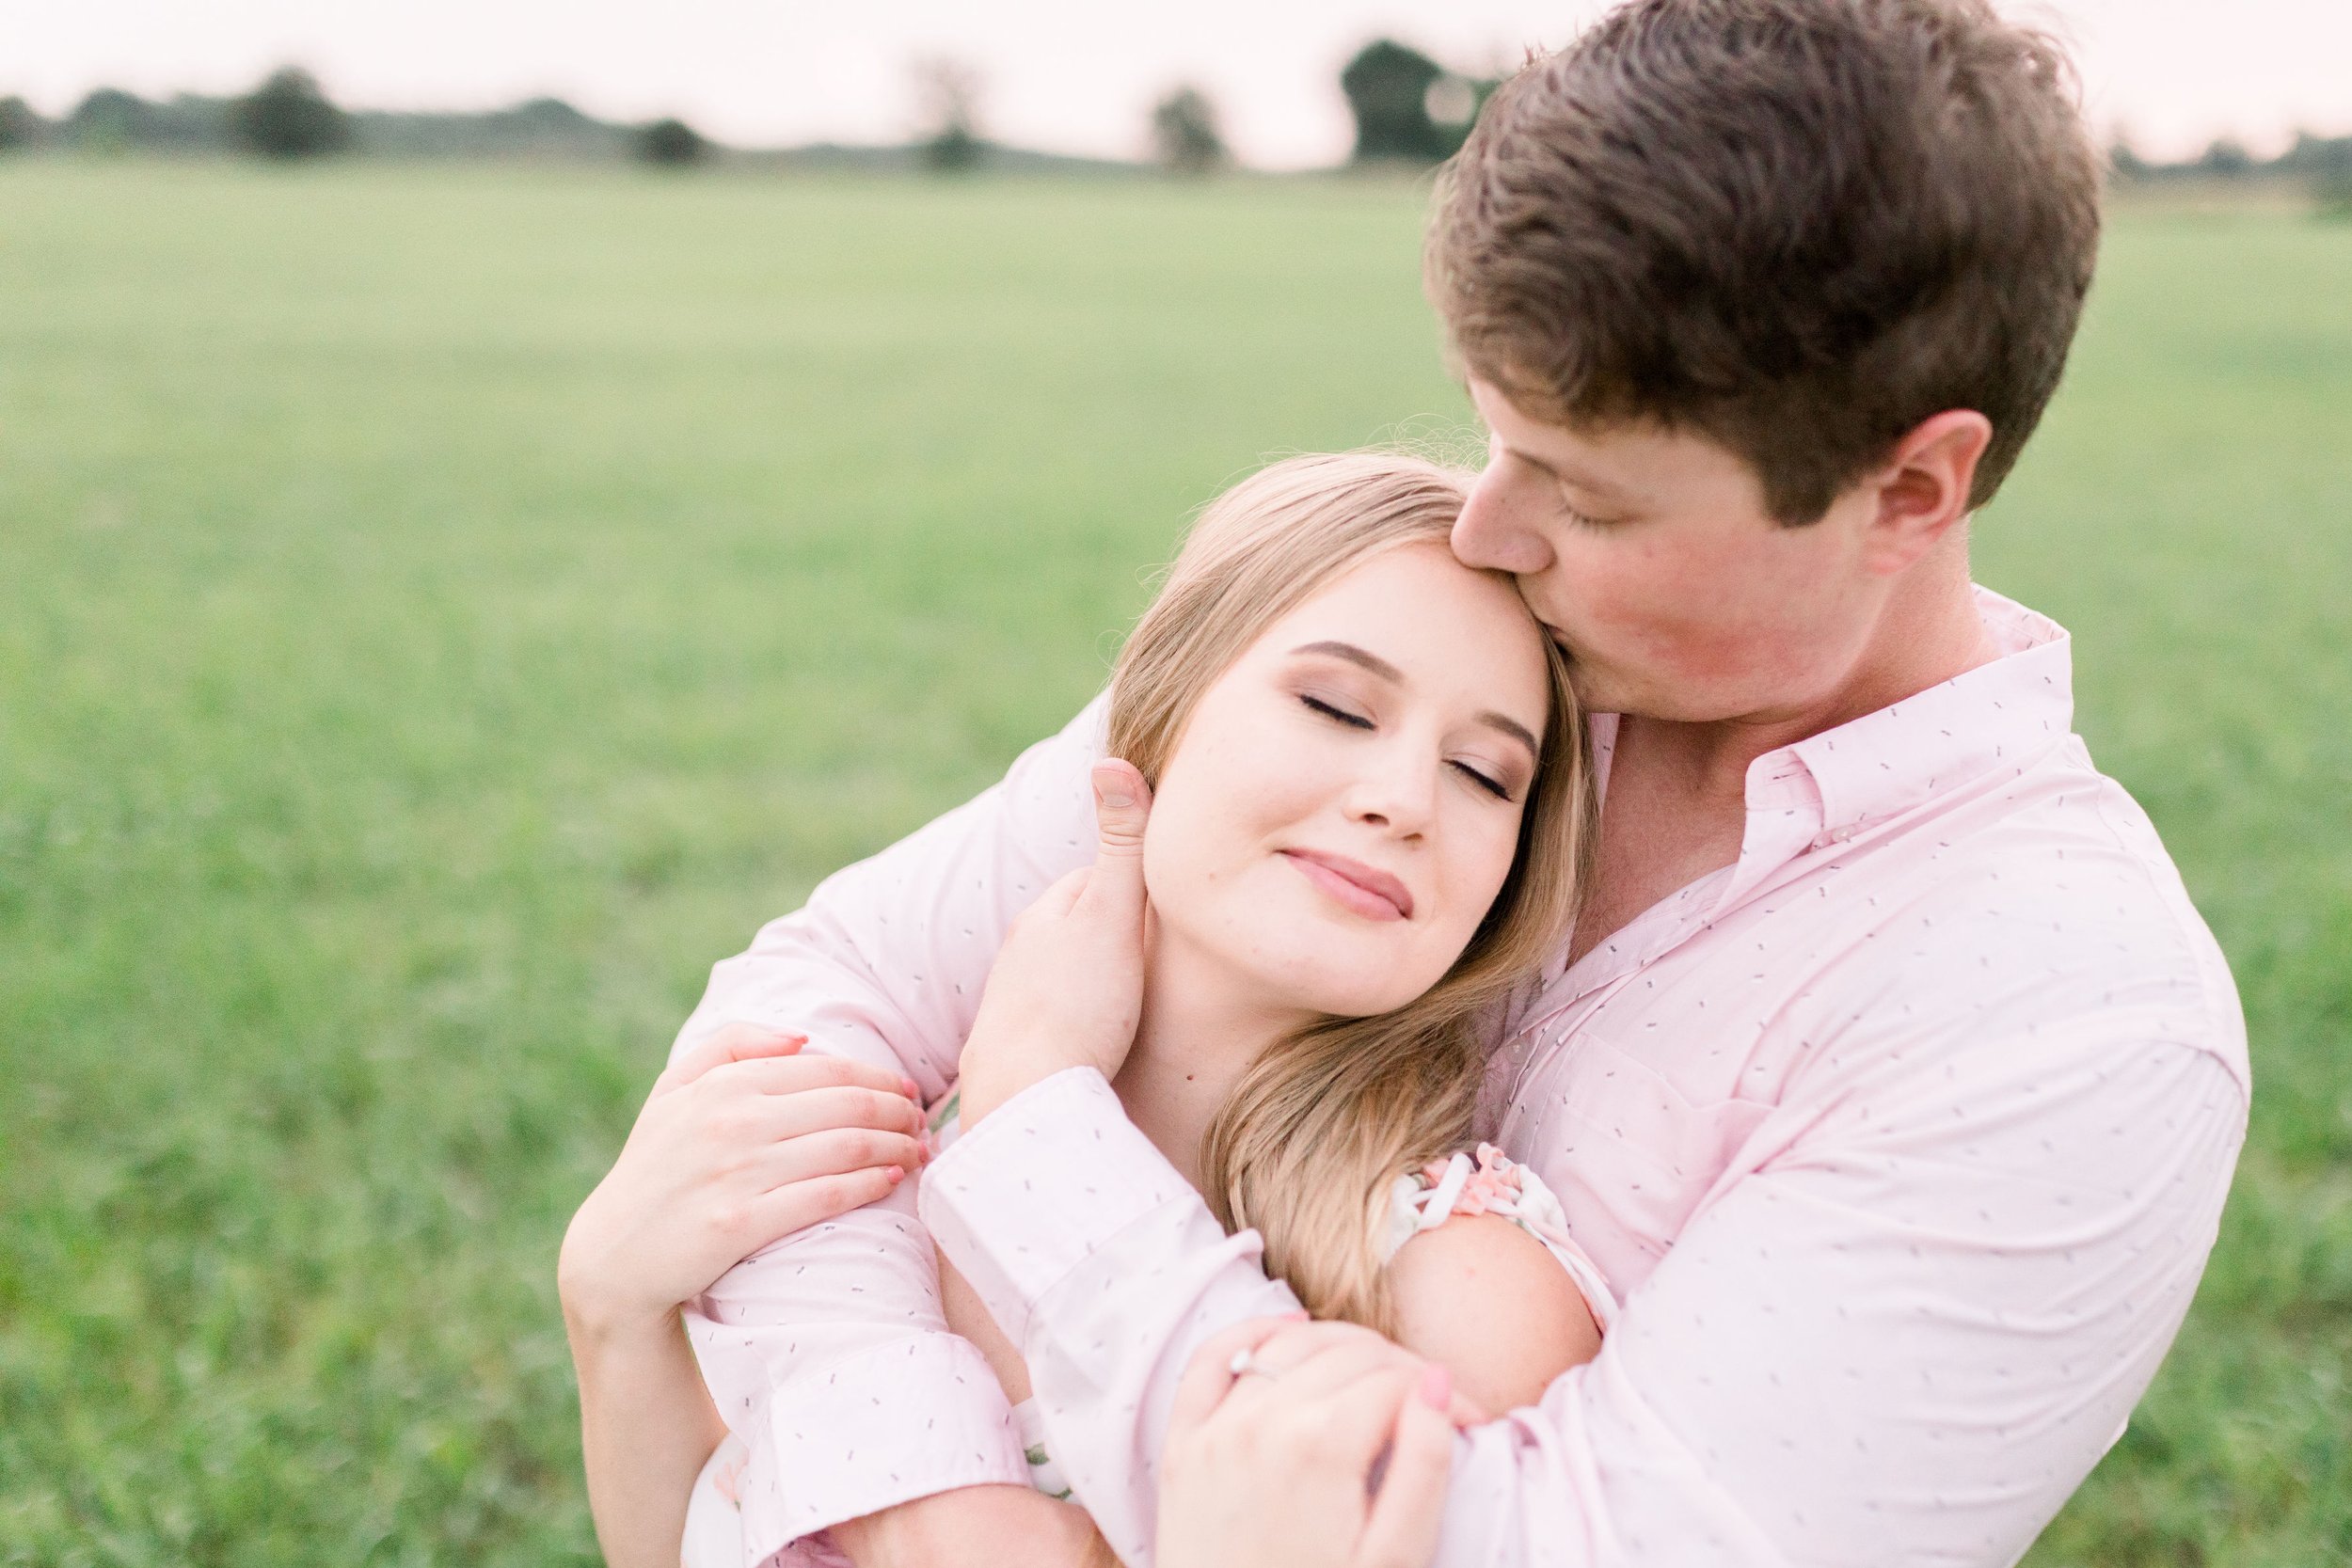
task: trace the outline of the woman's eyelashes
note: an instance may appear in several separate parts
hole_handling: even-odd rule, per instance
[[[1369,731],[1375,727],[1372,719],[1345,708],[1331,701],[1311,693],[1301,693],[1298,699],[1305,707],[1327,719],[1355,729]],[[1497,799],[1508,802],[1512,798],[1511,788],[1504,782],[1465,762],[1451,759],[1448,764],[1475,786]]]
[[[1506,801],[1511,800],[1510,790],[1503,783],[1465,763],[1455,762],[1452,765],[1476,785],[1499,800]]]
[[[1368,730],[1375,726],[1368,717],[1352,712],[1320,697],[1310,694],[1302,694],[1299,700],[1309,708],[1330,719],[1352,727]]]

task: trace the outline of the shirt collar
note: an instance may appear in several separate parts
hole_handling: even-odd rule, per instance
[[[1831,832],[1867,827],[1909,809],[1962,782],[2021,765],[2064,738],[2072,730],[2071,639],[2055,622],[1980,587],[1977,591],[1979,614],[2002,653],[1994,659],[1905,700],[1783,749],[1810,774],[1820,797],[1822,831]]]
[[[1846,841],[1965,783],[2007,768],[2018,770],[2072,733],[2071,636],[2048,618],[1979,586],[1975,591],[1979,615],[2001,653],[1992,660],[1884,708],[1759,756],[1749,766],[1745,786],[1749,823],[1737,882],[1748,882],[1804,848]]]
[[[1686,929],[1731,907],[1803,853],[1839,845],[1962,785],[2008,767],[2019,770],[2072,733],[2071,636],[2055,622],[1979,585],[1974,591],[1980,618],[2001,652],[1991,661],[1894,705],[1755,758],[1744,776],[1747,819],[1739,860],[1685,888],[1651,915],[1676,905],[1674,919],[1625,951],[1593,975],[1596,984],[1680,940]],[[1606,791],[1619,716],[1596,714],[1590,727],[1598,785]],[[1583,962],[1599,965],[1605,949],[1597,949]]]

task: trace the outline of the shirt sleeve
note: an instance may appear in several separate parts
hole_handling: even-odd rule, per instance
[[[948,1332],[940,1307],[934,1250],[914,1212],[918,1176],[887,1199],[792,1234],[738,1264],[687,1311],[688,1328],[716,1405],[749,1454],[738,1481],[747,1564],[763,1561],[797,1539],[842,1521],[944,1490],[986,1483],[1027,1484],[1027,1467],[1004,1394],[977,1348]],[[802,910],[764,927],[747,953],[716,965],[707,993],[681,1031],[673,1055],[731,1021],[787,1025],[809,1033],[811,1047],[908,1072],[931,1099],[947,1086],[995,953],[1011,920],[1050,882],[1090,859],[1094,835],[1088,773],[1100,751],[1104,705],[1099,698],[1058,734],[1025,752],[1000,784],[879,855],[827,879]]]
[[[1725,1174],[1622,1312],[1596,1360],[1557,1379],[1540,1402],[1459,1437],[1438,1564],[1639,1564],[1918,1568],[2012,1563],[2111,1444],[2178,1329],[2211,1245],[2246,1121],[2243,1085],[2208,1049],[2124,1015],[1972,1047],[1965,1076],[1897,1051],[1852,1073],[1828,1072],[1773,1113],[1754,1163]],[[969,1276],[1027,1355],[1051,1447],[1109,1542],[1129,1563],[1150,1562],[1158,1455],[1175,1384],[1201,1338],[1232,1323],[1289,1308],[1290,1292],[1263,1276],[1254,1234],[1228,1235],[1122,1113],[1100,1076],[1082,1069],[1044,1081],[1001,1106],[928,1171],[923,1210],[946,1254]]]

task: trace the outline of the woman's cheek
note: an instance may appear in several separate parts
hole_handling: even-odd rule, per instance
[[[1465,946],[1500,895],[1517,855],[1520,813],[1508,813],[1508,832],[1498,832],[1492,823],[1480,825],[1486,830],[1478,835],[1478,851],[1473,864],[1468,867],[1458,897],[1451,901],[1460,930],[1460,944]]]

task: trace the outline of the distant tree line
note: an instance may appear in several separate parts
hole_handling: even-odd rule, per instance
[[[725,150],[677,118],[635,127],[598,119],[554,97],[481,113],[405,113],[344,109],[307,71],[289,66],[240,97],[183,94],[156,101],[117,88],[101,87],[57,120],[45,119],[20,98],[0,99],[0,151],[47,147],[87,152],[245,153],[289,161],[344,153],[401,157],[536,157],[607,160],[630,155],[662,166],[701,164]],[[1494,82],[1454,74],[1408,46],[1383,38],[1362,48],[1343,70],[1341,84],[1357,123],[1354,157],[1358,163],[1435,163],[1457,148]],[[914,145],[895,151],[936,172],[955,174],[997,163],[1017,166],[1101,165],[1101,160],[1061,159],[1002,146],[990,138],[982,123],[982,78],[968,63],[936,56],[915,62],[914,74],[924,119]],[[1189,177],[1209,174],[1232,163],[1217,106],[1196,83],[1171,87],[1151,109],[1148,124],[1152,159],[1166,170]],[[893,150],[803,149],[806,162],[886,163]]]
[[[344,109],[306,71],[290,66],[238,98],[185,94],[154,101],[115,87],[100,87],[61,119],[47,120],[20,98],[0,99],[0,152],[40,147],[103,152],[214,153],[238,151],[287,161],[345,153],[400,157],[536,157],[607,160],[630,155],[662,166],[701,164],[725,150],[679,119],[633,127],[599,119],[552,97],[483,113],[405,113]],[[1452,72],[1411,47],[1382,38],[1362,48],[1344,67],[1340,83],[1356,119],[1355,162],[1434,164],[1457,148],[1494,82]],[[967,62],[928,57],[914,66],[924,122],[913,146],[900,150],[818,147],[771,156],[806,162],[879,166],[908,159],[937,172],[955,174],[995,163],[1010,166],[1104,166],[1103,160],[1065,159],[1007,147],[991,140],[983,125],[981,76]],[[1232,165],[1217,107],[1203,87],[1189,83],[1174,86],[1152,107],[1148,122],[1152,160],[1169,173],[1206,175]]]
[[[49,120],[18,97],[0,98],[0,153],[45,147],[101,152],[217,153],[230,150],[288,161],[343,153],[413,158],[493,157],[611,160],[632,156],[651,164],[684,167],[725,155],[745,160],[877,168],[916,166],[953,175],[990,165],[1034,168],[1111,168],[1111,162],[1035,152],[994,143],[983,128],[981,77],[964,62],[930,57],[914,67],[925,120],[914,144],[900,148],[813,147],[763,154],[731,152],[677,118],[635,126],[597,119],[554,97],[480,113],[409,113],[343,109],[304,70],[284,68],[241,97],[182,94],[157,101],[108,87],[93,90],[66,116]],[[1339,81],[1356,127],[1351,161],[1359,166],[1429,166],[1458,150],[1501,77],[1457,72],[1406,43],[1382,37],[1364,45],[1343,65]],[[2195,159],[2153,163],[2119,139],[2109,157],[2119,183],[2157,185],[2181,182],[2290,181],[2310,185],[2324,208],[2352,214],[2352,137],[2303,135],[2274,159],[2258,159],[2238,141],[2218,138]],[[1205,175],[1232,164],[1216,103],[1199,85],[1176,85],[1154,104],[1148,119],[1152,158],[1168,172]]]
[[[818,144],[787,150],[749,152],[727,149],[676,117],[634,126],[597,119],[557,98],[545,97],[485,113],[423,113],[352,110],[337,105],[310,73],[290,66],[239,97],[183,94],[153,100],[114,87],[99,87],[61,118],[44,118],[21,97],[0,97],[0,155],[28,150],[180,155],[249,154],[287,161],[341,154],[406,158],[536,158],[596,161],[632,157],[659,166],[691,166],[725,156],[747,163],[882,170],[918,166],[952,173],[991,164],[1015,169],[1054,170],[1133,167],[1117,160],[1065,156],[996,144],[986,137],[979,120],[980,80],[976,71],[956,61],[918,61],[916,74],[930,123],[914,144],[896,148]],[[1175,119],[1155,112],[1154,130],[1171,168],[1196,173],[1227,161],[1213,108],[1194,88],[1172,95]]]
[[[2243,143],[2227,136],[2216,139],[2198,156],[2170,163],[2153,162],[2138,154],[2127,138],[2119,139],[2109,150],[2109,166],[2119,186],[2159,189],[2187,184],[2298,183],[2308,188],[2323,214],[2352,218],[2352,135],[2327,137],[2299,131],[2291,146],[2273,159],[2258,160]]]
[[[692,163],[709,154],[714,147],[691,127],[674,119],[638,127],[598,119],[556,98],[539,98],[502,109],[472,113],[411,113],[345,109],[334,103],[309,71],[289,68],[275,72],[247,94],[232,97],[183,94],[156,101],[113,87],[98,87],[64,117],[47,119],[19,97],[0,98],[0,152],[46,148],[86,152],[245,153],[287,161],[342,153],[415,158],[519,157],[612,159],[634,154],[654,163]]]
[[[2242,142],[2231,137],[2217,138],[2198,156],[2171,163],[2152,162],[2139,155],[2126,139],[2116,142],[2109,154],[2115,175],[2126,181],[2228,180],[2270,177],[2323,178],[2328,176],[2352,176],[2352,135],[2323,137],[2303,131],[2287,150],[2271,160],[2257,160]]]

